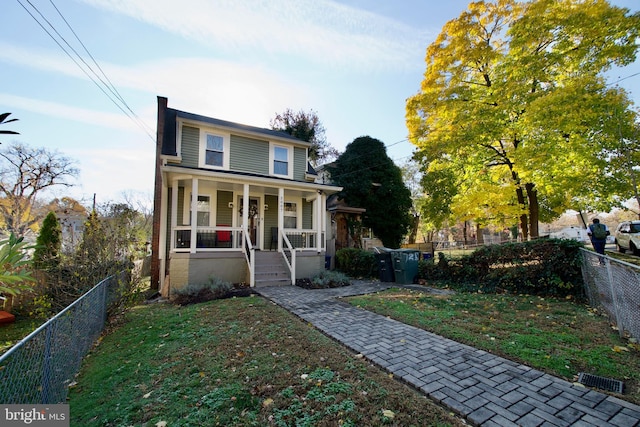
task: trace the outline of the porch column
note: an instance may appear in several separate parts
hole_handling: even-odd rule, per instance
[[[190,252],[195,254],[197,246],[197,225],[198,203],[198,178],[192,178],[191,201],[191,233]]]
[[[178,205],[178,180],[174,179],[171,184],[171,206],[170,231],[171,235],[170,242],[170,249],[173,250],[176,246],[176,233],[175,228],[177,227],[177,223],[178,211],[177,213]]]
[[[324,237],[321,242],[321,247],[326,251],[327,232],[326,227],[327,223],[326,212],[327,212],[326,205],[327,197],[323,192],[320,197],[321,203],[320,213],[321,231],[321,237],[324,232]]]
[[[318,196],[315,201],[316,213],[315,212],[316,220],[316,236],[317,234],[316,241],[316,247],[318,254],[322,249],[321,237],[322,239],[322,207],[323,203],[322,202],[323,196],[322,192],[318,189]]]
[[[278,233],[283,233],[284,221],[284,205],[285,201],[284,196],[284,188],[278,188],[278,218],[277,223],[278,229]],[[278,240],[277,249],[280,252],[282,252],[282,239],[278,235],[277,242]]]
[[[244,184],[243,188],[243,192],[242,221],[243,222],[242,227],[245,234],[249,233],[248,232],[248,226],[249,204],[249,184]],[[243,243],[244,246],[244,240]]]

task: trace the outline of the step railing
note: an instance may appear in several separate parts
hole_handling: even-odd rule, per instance
[[[245,258],[247,262],[249,273],[250,278],[249,279],[250,286],[253,287],[255,286],[255,249],[251,241],[250,234],[243,229],[242,233],[243,237],[243,253],[245,254]]]
[[[283,241],[282,254],[286,265],[289,270],[291,278],[291,284],[294,285],[296,280],[296,274],[295,276],[296,266],[296,249],[292,245],[287,236],[282,230],[279,230],[280,238]]]

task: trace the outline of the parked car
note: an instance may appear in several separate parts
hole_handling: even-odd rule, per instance
[[[629,250],[635,255],[640,255],[640,220],[636,220],[632,221],[626,221],[619,224],[615,232],[615,242],[618,248],[619,252],[623,253]]]

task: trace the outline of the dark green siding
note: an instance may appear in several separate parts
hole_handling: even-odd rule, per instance
[[[230,170],[247,172],[265,175],[269,175],[269,145],[268,141],[258,140],[242,137],[235,135],[231,135],[230,144]]]
[[[233,193],[226,191],[217,191],[217,204],[216,208],[217,212],[216,225],[232,226],[232,214],[233,210],[228,207],[228,203],[233,201]]]
[[[305,180],[305,174],[307,166],[306,149],[295,147],[294,150],[294,164],[293,179],[301,181]]]
[[[183,126],[182,129],[181,152],[182,160],[182,165],[190,167],[198,167],[199,163],[199,130],[200,129],[188,126]]]
[[[313,202],[309,202],[303,201],[302,209],[302,225],[303,229],[312,229]]]

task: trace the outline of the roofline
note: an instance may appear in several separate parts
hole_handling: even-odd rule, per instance
[[[296,143],[308,147],[312,144],[295,137],[283,131],[268,129],[223,120],[196,114],[174,109],[168,107],[167,111],[175,112],[176,116],[176,120],[181,119],[210,124],[211,125],[241,132],[247,134],[259,135],[259,136],[275,138],[293,143]]]

